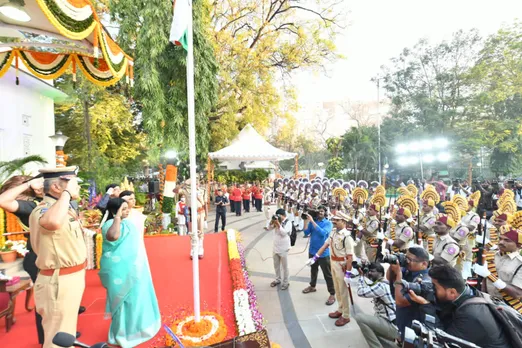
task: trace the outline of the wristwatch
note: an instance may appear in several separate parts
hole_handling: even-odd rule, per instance
[[[400,285],[403,286],[403,285],[402,281],[396,281],[392,284],[396,285]]]

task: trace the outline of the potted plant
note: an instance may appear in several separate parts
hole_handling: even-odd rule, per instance
[[[28,252],[26,248],[26,241],[12,241],[8,240],[0,250],[0,256],[3,262],[6,263],[17,261],[16,260],[18,253],[24,256]]]

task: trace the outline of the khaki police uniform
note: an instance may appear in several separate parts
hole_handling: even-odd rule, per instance
[[[356,219],[359,221],[357,225],[353,223],[353,227],[355,230],[355,235],[359,234],[358,226],[364,226],[365,216],[364,210],[360,208],[356,210],[352,205],[350,212],[350,216],[352,220]],[[364,254],[363,256],[363,250],[365,250],[364,245],[364,241],[360,240],[355,243],[354,252],[356,257],[360,259],[366,258]]]
[[[472,249],[468,243],[468,239],[472,234],[469,229],[465,225],[460,224],[454,228],[450,230],[450,235],[459,245],[461,252],[459,253],[458,262],[455,266],[456,269],[461,272],[463,271],[463,264],[465,261],[470,262],[472,261]]]
[[[342,313],[342,317],[347,319],[350,318],[349,299],[349,294],[347,286],[344,280],[345,272],[347,264],[346,259],[349,255],[354,255],[354,249],[355,243],[349,231],[345,229],[339,230],[341,231],[334,230],[328,239],[328,244],[330,247],[330,253],[332,274],[335,290],[335,295],[338,305],[338,312]]]
[[[422,231],[422,239],[423,247],[425,250],[429,250],[429,247],[428,238],[436,238],[436,234],[433,229],[436,221],[435,213],[431,212],[421,216],[420,226],[425,228],[427,229],[426,231]]]
[[[495,255],[495,259],[494,260],[496,268],[497,273],[497,277],[503,281],[508,285],[512,285],[522,289],[522,257],[520,254],[520,250],[506,254],[502,254],[499,250]],[[487,291],[490,295],[501,299],[503,298],[498,289],[492,285],[492,283],[488,278],[487,283]]]
[[[400,250],[405,252],[407,249],[413,245],[413,241],[415,237],[414,231],[413,230],[405,220],[404,222],[400,223],[397,224],[395,228],[396,238],[395,242],[400,240],[404,242],[404,245]]]
[[[44,348],[58,347],[52,344],[53,338],[57,332],[65,332],[76,336],[78,311],[85,287],[86,246],[84,240],[83,232],[77,215],[74,209],[70,208],[66,219],[58,230],[54,231],[47,230],[40,225],[40,218],[57,202],[54,198],[46,196],[40,205],[35,208],[30,216],[30,237],[33,248],[37,255],[36,264],[40,271],[34,286],[34,297],[37,312],[43,317],[42,322],[45,334]]]
[[[436,235],[434,243],[433,248],[433,257],[439,257],[447,261],[451,266],[455,267],[457,260],[459,254],[460,248],[457,242],[451,237],[449,233],[443,236]]]
[[[472,211],[470,211],[461,219],[460,224],[465,226],[471,231],[468,235],[467,242],[467,246],[466,250],[470,250],[469,255],[466,254],[465,261],[472,262],[472,250],[476,245],[476,235],[478,228],[479,223],[480,224],[481,220],[479,215]]]
[[[364,247],[367,259],[371,262],[375,262],[377,253],[377,249],[371,246],[372,242],[375,242],[377,235],[379,231],[379,224],[380,226],[379,219],[375,216],[370,216],[367,220],[365,224],[365,229],[369,234],[363,235],[362,240]]]

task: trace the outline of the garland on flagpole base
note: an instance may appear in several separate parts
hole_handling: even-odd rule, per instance
[[[224,341],[227,335],[227,327],[222,317],[218,314],[214,312],[201,312],[200,322],[198,323],[194,322],[195,317],[192,315],[188,316],[182,315],[173,321],[170,328],[185,347],[197,347],[210,345]],[[178,345],[170,335],[166,335],[165,345],[169,347],[178,347]]]

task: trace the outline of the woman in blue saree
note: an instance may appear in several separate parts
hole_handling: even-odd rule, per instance
[[[126,348],[134,347],[151,339],[158,333],[161,325],[161,319],[142,235],[131,221],[127,219],[129,212],[127,203],[122,198],[113,198],[107,204],[108,218],[102,227],[103,241],[103,249],[99,274],[102,284],[107,289],[106,316],[110,316],[112,320],[108,337],[109,344]]]

